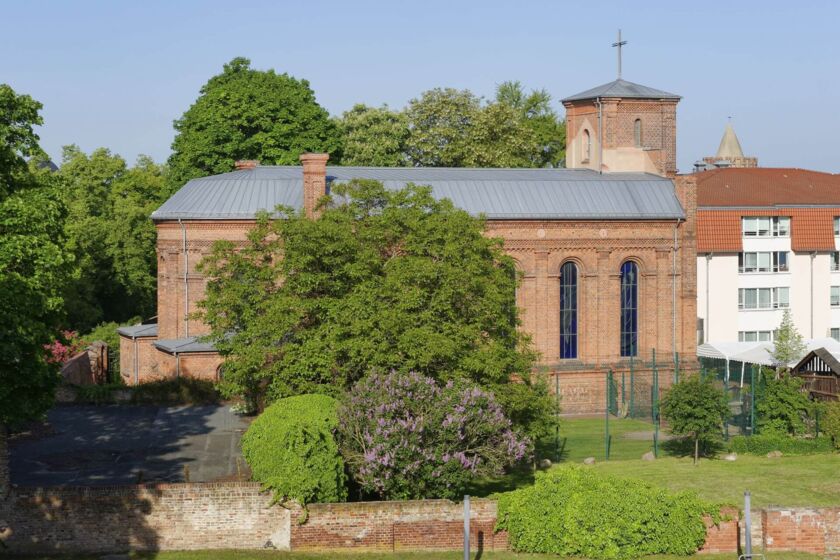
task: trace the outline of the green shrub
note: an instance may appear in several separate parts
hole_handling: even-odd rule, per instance
[[[705,454],[720,439],[724,423],[730,415],[730,411],[725,393],[713,380],[694,375],[688,377],[673,385],[666,393],[661,402],[662,416],[669,422],[671,434],[691,438],[694,444],[694,462],[698,460],[702,448]]]
[[[807,393],[802,390],[802,379],[783,373],[779,379],[774,379],[774,371],[765,368],[761,374],[767,376],[766,384],[758,388],[755,408],[759,432],[782,434],[797,435],[805,432],[805,419],[810,408]]]
[[[120,384],[116,383],[114,384],[75,386],[75,392],[76,396],[74,400],[78,403],[105,404],[113,402],[112,394],[116,390],[121,390],[125,388]]]
[[[508,530],[511,547],[516,551],[604,559],[634,558],[655,554],[690,555],[704,543],[706,535],[704,513],[718,518],[719,510],[691,493],[672,493],[636,480],[611,477],[583,467],[569,465],[538,473],[533,486],[499,495],[497,530]]]
[[[830,402],[823,405],[823,418],[821,423],[821,427],[823,431],[833,443],[835,448],[840,449],[840,402]]]
[[[805,455],[832,452],[831,438],[825,436],[811,439],[799,438],[776,433],[768,433],[751,436],[736,436],[729,441],[728,449],[733,452],[745,454],[762,455],[778,450],[785,455]]]
[[[131,388],[132,394],[132,403],[141,404],[174,403],[183,404],[213,404],[219,402],[219,395],[212,381],[210,381],[186,377],[181,378],[160,380],[144,383]]]
[[[274,492],[275,500],[281,502],[293,500],[304,505],[313,502],[337,502],[346,500],[347,494],[345,470],[333,433],[337,425],[337,401],[329,396],[311,394],[280,399],[267,408],[251,425],[241,440],[243,454],[252,471],[252,477]]]

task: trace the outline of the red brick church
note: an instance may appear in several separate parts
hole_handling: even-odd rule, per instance
[[[195,269],[215,240],[243,241],[258,211],[282,204],[313,212],[314,204],[335,183],[357,178],[375,179],[394,189],[410,182],[432,186],[434,196],[448,199],[471,214],[487,216],[487,234],[503,238],[505,249],[517,262],[525,278],[517,294],[524,329],[530,333],[542,359],[537,372],[548,374],[561,391],[564,412],[580,413],[604,411],[607,373],[614,370],[616,379],[633,368],[640,377],[650,370],[655,349],[661,385],[670,383],[677,355],[693,364],[696,344],[696,259],[695,236],[696,194],[692,176],[676,176],[676,108],[679,96],[619,79],[562,100],[567,111],[567,169],[381,168],[327,166],[328,154],[301,155],[302,166],[264,166],[254,162],[239,162],[232,172],[191,180],[152,215],[158,231],[158,323],[121,328],[121,372],[127,384],[181,375],[217,380],[223,360],[210,345],[199,340],[208,328],[190,317],[203,296],[206,279]]]

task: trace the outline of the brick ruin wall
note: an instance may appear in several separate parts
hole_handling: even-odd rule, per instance
[[[255,549],[272,548],[282,550],[363,550],[389,551],[430,550],[458,550],[463,544],[463,505],[445,500],[327,504],[311,504],[305,523],[299,523],[303,514],[300,508],[287,509],[272,503],[271,495],[262,492],[258,483],[211,483],[207,484],[168,484],[102,487],[14,488],[5,499],[0,499],[0,542],[12,553],[97,553],[139,550]],[[507,550],[507,533],[494,531],[496,520],[496,501],[476,498],[471,504],[471,542],[474,550]],[[717,526],[708,523],[708,537],[702,552],[735,552],[737,543],[737,521],[726,521]]]

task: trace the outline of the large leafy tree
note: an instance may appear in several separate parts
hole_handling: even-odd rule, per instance
[[[519,81],[507,81],[497,85],[496,96],[496,101],[512,108],[517,112],[527,128],[531,129],[539,149],[533,162],[535,167],[560,167],[564,165],[565,159],[566,128],[565,123],[558,115],[551,106],[551,95],[544,89],[527,92]]]
[[[405,111],[410,131],[406,144],[406,155],[411,164],[421,166],[446,167],[530,167],[541,165],[542,152],[534,132],[526,123],[521,111],[505,103],[485,103],[468,90],[440,89],[425,91],[420,98],[411,100]]]
[[[390,110],[387,106],[376,108],[358,104],[348,111],[337,121],[342,143],[342,164],[346,165],[391,167],[405,165],[405,142],[409,133],[408,124],[404,113]]]
[[[58,173],[65,186],[64,195],[69,212],[66,228],[68,247],[76,256],[78,264],[78,277],[66,286],[68,319],[68,327],[86,332],[101,321],[123,321],[136,316],[149,316],[154,313],[156,282],[155,229],[148,216],[164,201],[169,192],[165,185],[164,169],[145,156],[141,156],[134,167],[129,167],[123,158],[101,147],[87,155],[76,146],[67,146],[64,150],[62,167]]]
[[[0,331],[0,428],[37,417],[50,407],[58,377],[54,367],[46,363],[44,348],[59,322],[63,306],[62,289],[70,273],[72,258],[64,248],[63,230],[65,215],[58,178],[45,171],[38,171],[37,161],[45,161],[33,128],[43,122],[39,113],[42,105],[27,95],[19,95],[8,85],[0,84],[0,323],[3,327]]]
[[[236,160],[250,159],[269,164],[298,165],[299,154],[306,152],[330,152],[335,163],[340,159],[338,154],[339,140],[335,124],[324,109],[316,102],[314,93],[306,80],[298,80],[286,74],[276,74],[273,70],[263,71],[252,69],[247,58],[236,58],[224,66],[222,73],[211,78],[201,89],[198,99],[174,124],[176,132],[169,161],[171,185],[178,187],[191,178],[231,171]]]
[[[661,408],[662,415],[667,421],[673,434],[690,438],[694,444],[694,459],[695,465],[699,457],[701,444],[705,447],[721,438],[724,424],[730,413],[725,392],[711,380],[695,375],[687,378],[672,386],[662,399]]]
[[[241,248],[221,241],[201,266],[209,278],[206,299],[201,305],[216,345],[226,357],[224,389],[230,394],[266,395],[269,400],[307,392],[339,393],[372,371],[413,371],[440,381],[465,379],[494,391],[511,419],[528,429],[545,428],[554,406],[543,390],[528,383],[535,355],[520,330],[513,296],[517,279],[513,262],[501,249],[500,241],[483,236],[483,223],[445,200],[434,200],[428,188],[411,185],[391,192],[375,181],[356,181],[332,187],[333,202],[316,221],[285,209],[283,219],[271,221],[264,215]],[[526,382],[510,383],[513,375],[519,375]]]

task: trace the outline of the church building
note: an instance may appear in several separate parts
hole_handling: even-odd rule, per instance
[[[208,329],[192,316],[204,294],[206,279],[195,268],[217,239],[243,242],[257,212],[281,204],[302,209],[314,218],[314,205],[334,184],[358,178],[379,180],[392,189],[410,182],[431,186],[435,197],[446,198],[473,215],[486,215],[486,235],[503,238],[505,250],[515,259],[524,277],[516,296],[523,323],[541,357],[534,375],[547,375],[550,387],[560,389],[564,413],[594,413],[608,407],[606,388],[611,370],[616,380],[633,370],[639,400],[649,399],[654,356],[661,386],[668,386],[676,368],[693,367],[697,335],[695,220],[695,177],[676,175],[676,108],[679,96],[619,79],[562,100],[567,112],[567,169],[385,168],[328,166],[329,154],[303,154],[300,166],[274,166],[240,161],[232,172],[191,180],[150,216],[158,229],[158,323],[121,328],[121,372],[128,385],[159,378],[189,376],[216,380],[223,372],[223,358],[200,338]],[[630,388],[617,396],[618,400],[634,400]]]

